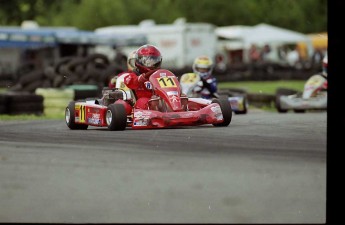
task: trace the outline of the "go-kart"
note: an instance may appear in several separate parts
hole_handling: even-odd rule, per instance
[[[200,78],[197,74],[193,73],[186,73],[181,76],[180,81],[181,86],[182,90],[182,93],[186,94],[189,97],[195,97],[207,99],[211,100],[213,98],[218,98],[221,96],[226,98],[231,106],[232,109],[235,114],[245,114],[247,113],[248,105],[247,97],[242,93],[231,91],[227,91],[225,94],[224,92],[220,93],[220,92],[215,95],[217,96],[212,96],[210,92],[206,89],[208,88],[203,88],[200,92],[196,92],[194,91],[197,86],[202,86],[201,83],[202,82]]]
[[[307,110],[327,110],[327,79],[319,74],[315,74],[308,79],[304,86],[303,92],[299,92],[294,90],[283,88],[279,88],[276,90],[275,101],[275,107],[279,113],[285,113],[289,111],[287,110],[292,110],[297,113],[303,113]]]
[[[134,106],[136,99],[133,91],[124,84],[124,75],[120,76],[116,79],[116,84],[114,89],[103,89],[103,98],[99,99],[95,98],[76,101],[71,101],[66,108],[65,113],[65,118],[67,126],[71,129],[86,129],[90,126],[102,127],[106,127],[110,130],[125,130],[127,126],[135,129],[166,128],[180,126],[194,126],[206,124],[211,124],[216,127],[224,127],[229,125],[232,119],[232,108],[226,99],[217,99],[209,100],[198,98],[189,98],[182,93],[180,84],[177,78],[171,71],[163,69],[159,69],[150,75],[149,79],[153,94],[151,98],[148,102],[148,109],[139,109],[132,107],[131,114],[127,112],[123,102],[126,102]]]

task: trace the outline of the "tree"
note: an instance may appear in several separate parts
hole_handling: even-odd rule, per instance
[[[327,0],[211,0],[103,0],[0,0],[0,22],[4,25],[20,25],[23,20],[36,20],[41,26],[74,26],[81,29],[93,30],[99,27],[114,25],[119,25],[136,24],[145,19],[154,19],[158,24],[171,23],[179,17],[185,17],[188,22],[207,22],[218,26],[241,25],[255,25],[259,23],[266,23],[304,33],[310,33],[327,31]]]

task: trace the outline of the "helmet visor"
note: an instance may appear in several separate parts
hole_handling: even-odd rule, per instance
[[[138,63],[143,66],[148,68],[153,69],[160,68],[162,60],[162,57],[160,56],[142,56],[138,57]]]
[[[206,67],[197,67],[195,68],[197,72],[202,73],[207,73],[211,71],[211,68],[210,67],[204,68]]]

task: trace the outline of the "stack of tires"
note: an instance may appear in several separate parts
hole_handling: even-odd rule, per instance
[[[0,94],[0,114],[7,114],[12,115],[27,114],[42,115],[44,110],[43,102],[44,100],[43,96],[41,95],[25,92],[9,92],[4,94]]]
[[[252,105],[259,108],[266,107],[271,107],[273,103],[274,105],[275,96],[271,94],[259,93],[249,93],[247,94],[248,98],[248,101],[250,101]]]
[[[35,92],[36,88],[59,88],[71,85],[84,85],[82,84],[97,85],[101,91],[102,88],[108,84],[109,80],[114,76],[124,71],[127,65],[120,65],[115,62],[110,62],[106,56],[102,54],[93,54],[87,57],[78,57],[70,56],[61,58],[54,66],[49,66],[43,69],[34,69],[18,75],[15,85],[9,87],[9,91],[27,91],[33,93]]]
[[[99,97],[104,86],[107,86],[111,78],[125,70],[126,65],[121,65],[116,62],[110,62],[106,56],[102,54],[93,54],[86,57],[78,57],[70,56],[61,58],[54,66],[49,66],[43,69],[33,68],[22,70],[22,73],[17,75],[17,80],[14,85],[8,88],[9,96],[5,95],[1,95],[0,100],[0,113],[21,114],[28,112],[38,114],[43,112],[48,116],[56,116],[63,115],[65,108],[70,101],[88,98],[95,98]],[[22,93],[26,93],[24,97]]]

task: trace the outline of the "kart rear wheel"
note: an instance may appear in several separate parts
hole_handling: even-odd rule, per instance
[[[281,108],[280,99],[280,95],[276,95],[275,102],[275,106],[278,112],[281,113],[287,113],[288,111],[289,110],[283,109]]]
[[[213,98],[212,103],[217,103],[219,104],[223,115],[224,121],[220,123],[214,123],[213,126],[220,127],[224,127],[229,125],[232,119],[232,112],[233,112],[230,104],[227,98],[217,98],[219,99],[214,99]]]
[[[84,124],[76,124],[75,121],[75,101],[73,101],[69,103],[65,110],[65,120],[68,127],[72,130],[86,130],[88,127],[88,125]]]
[[[296,113],[305,113],[306,110],[302,109],[294,109],[293,111]]]
[[[127,116],[126,111],[124,105],[120,104],[110,104],[107,109],[106,114],[106,122],[109,130],[113,130],[111,131],[118,130],[125,130],[125,129],[127,125]]]

